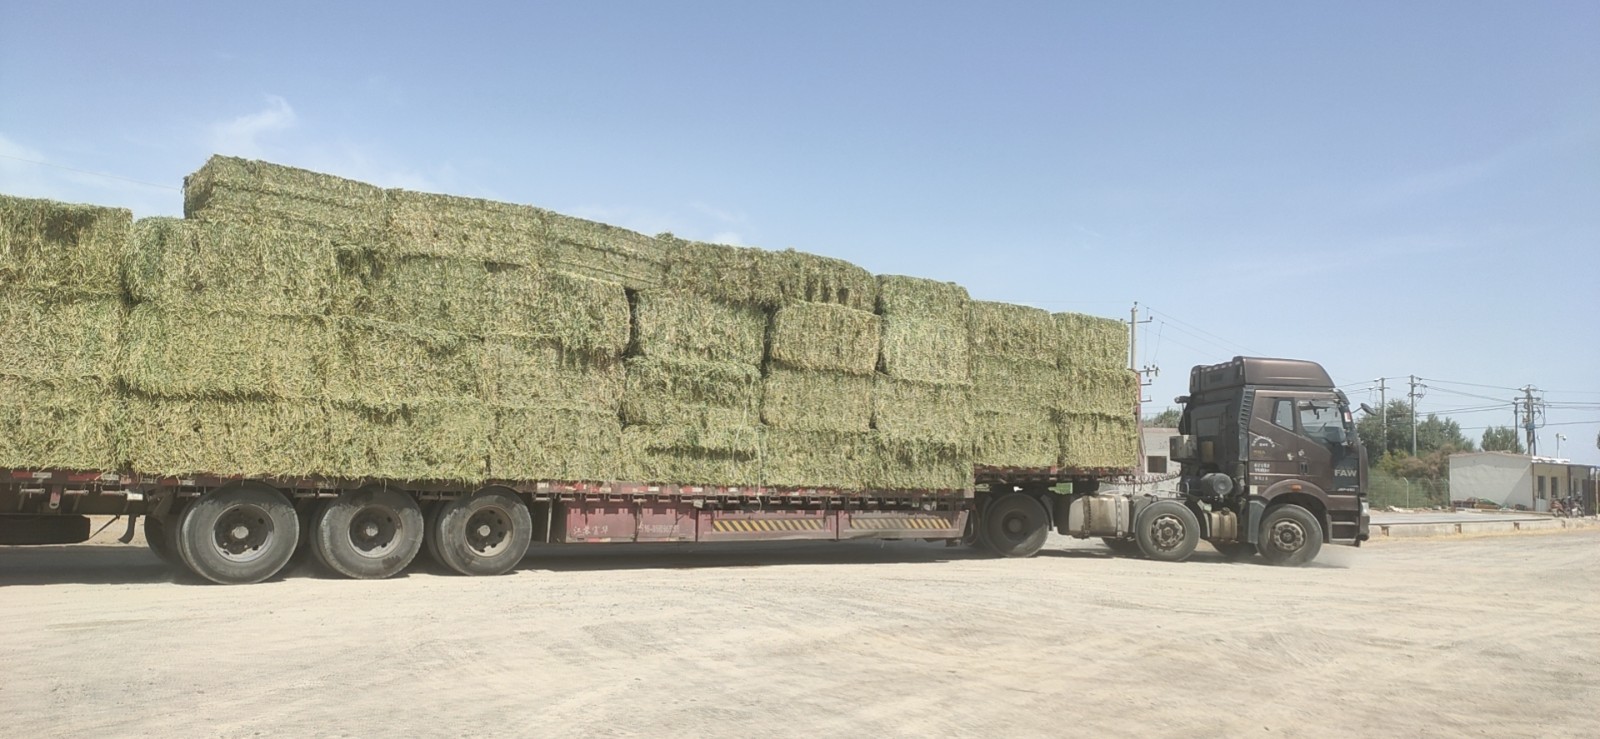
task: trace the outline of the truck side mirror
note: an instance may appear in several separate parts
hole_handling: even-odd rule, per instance
[[[1377,413],[1366,403],[1361,403],[1359,407],[1361,411],[1362,411],[1370,415]]]

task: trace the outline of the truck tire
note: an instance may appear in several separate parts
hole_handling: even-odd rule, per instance
[[[423,516],[419,505],[410,495],[394,490],[371,487],[353,491],[346,491],[323,505],[310,532],[311,546],[319,561],[334,573],[357,579],[383,579],[399,573],[415,558],[423,543]]]
[[[486,488],[473,494],[449,501],[440,506],[434,526],[428,533],[435,538],[438,559],[448,568],[464,575],[475,576],[501,575],[512,570],[524,557],[532,539],[532,518],[526,504],[515,494],[502,488]]]
[[[277,490],[260,483],[242,482],[213,490],[187,506],[181,515],[175,538],[176,552],[181,562],[198,576],[220,584],[245,584],[259,582],[277,574],[291,559],[299,537],[299,519],[291,503]]]
[[[1102,537],[1102,541],[1115,555],[1130,557],[1142,556],[1143,552],[1136,540],[1131,539],[1108,537]]]
[[[143,521],[143,533],[147,548],[163,562],[169,565],[180,564],[174,550],[175,544],[173,540],[174,527],[172,517],[167,517],[152,515],[145,515]]]
[[[1010,493],[995,501],[985,509],[978,525],[978,538],[988,550],[1002,557],[1031,557],[1041,549],[1048,537],[1051,522],[1045,509],[1036,498],[1023,493]]]
[[[1199,523],[1193,512],[1181,503],[1173,500],[1160,500],[1145,506],[1135,518],[1135,533],[1138,546],[1145,556],[1153,560],[1174,562],[1186,559],[1193,553],[1199,541]]]
[[[1258,551],[1268,564],[1283,566],[1301,566],[1313,561],[1320,551],[1323,535],[1322,528],[1316,517],[1303,507],[1291,504],[1283,504],[1269,509],[1262,520],[1259,533]]]
[[[431,560],[442,567],[448,567],[439,553],[438,546],[437,523],[439,514],[445,503],[444,501],[433,501],[425,504],[423,509],[424,513],[425,549]]]

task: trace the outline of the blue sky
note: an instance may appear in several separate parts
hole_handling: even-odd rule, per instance
[[[1138,362],[1162,368],[1149,393],[1157,410],[1184,390],[1188,367],[1246,353],[1318,359],[1363,402],[1373,378],[1427,377],[1418,410],[1450,412],[1476,439],[1484,425],[1510,423],[1513,390],[1532,383],[1550,403],[1540,449],[1582,461],[1600,465],[1600,5],[1592,2],[941,3],[937,2],[101,3],[7,1],[0,16],[0,192],[131,207],[139,216],[181,212],[180,182],[214,151],[273,160],[389,185],[528,203],[644,231],[841,256],[875,271],[957,280],[977,297],[1125,318],[1134,300],[1151,309]]]

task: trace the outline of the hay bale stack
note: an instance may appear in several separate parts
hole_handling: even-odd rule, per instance
[[[331,241],[317,235],[266,228],[168,218],[139,219],[123,260],[123,279],[132,302],[159,305],[188,313],[218,311],[244,311],[258,315],[325,315],[339,286],[339,253]]]
[[[125,343],[119,371],[128,390],[150,397],[205,399],[274,399],[316,402],[323,396],[322,362],[329,357],[333,345],[325,319],[315,316],[267,316],[233,312],[190,313],[154,303],[138,304],[129,313],[124,331]]]
[[[875,379],[873,398],[873,426],[875,430],[875,463],[869,470],[868,482],[873,488],[893,490],[960,489],[970,485],[973,462],[971,358],[969,327],[971,302],[965,290],[956,284],[901,276],[879,276],[877,310],[882,319],[881,372]]]
[[[115,429],[124,409],[113,377],[125,312],[121,297],[120,260],[133,224],[128,210],[0,196],[0,467],[112,470],[123,466]]]
[[[617,227],[545,211],[545,244],[555,265],[563,271],[615,283],[631,290],[642,290],[661,286],[664,281],[668,256],[666,246],[658,239]]]
[[[621,409],[622,420],[631,425],[678,426],[693,428],[743,428],[757,423],[760,409],[761,375],[755,366],[729,362],[675,359],[640,356],[626,360],[626,382]]]
[[[1107,369],[1128,366],[1129,336],[1127,325],[1123,321],[1074,313],[1056,313],[1052,317],[1059,334],[1058,348],[1058,363],[1064,368],[1098,368]]]
[[[903,276],[880,276],[877,311],[883,318],[881,354],[884,372],[895,379],[947,385],[963,385],[970,382],[970,352],[969,317],[971,302],[965,289],[956,284]]]
[[[184,398],[157,398],[135,393],[128,398],[128,407],[122,428],[122,441],[132,467],[141,473],[177,477],[199,474],[294,477],[319,475],[338,476],[344,472],[328,434],[326,409],[323,403],[271,400]]]
[[[628,425],[622,430],[622,456],[626,479],[643,481],[722,486],[753,487],[762,484],[762,451],[764,438],[769,432],[755,425],[712,426],[700,424],[672,424],[668,425]]]
[[[972,303],[971,320],[975,464],[988,466],[1048,468],[1057,465],[1060,447],[1051,408],[1060,392],[1055,346],[1056,334],[1050,315],[1042,310],[1011,304],[980,301]]]
[[[385,193],[376,186],[325,174],[265,162],[217,155],[184,180],[184,215],[189,219],[287,231],[308,236],[325,237],[340,245],[367,248],[380,242],[385,220]]]
[[[1073,313],[1059,313],[1052,316],[1058,332],[1058,364],[1062,377],[1060,395],[1053,404],[1060,445],[1058,465],[1070,468],[1130,468],[1138,464],[1138,430],[1134,418],[1140,387],[1137,375],[1126,368],[1130,341],[1126,325],[1121,321]]]
[[[759,365],[764,357],[768,316],[761,308],[722,302],[699,294],[676,290],[661,289],[639,291],[633,303],[633,353],[657,358]]]
[[[667,268],[663,284],[730,304],[753,306],[771,310],[796,302],[836,304],[866,312],[874,311],[877,299],[877,282],[870,272],[846,261],[791,250],[777,251],[696,242],[663,237],[667,250]]]
[[[768,358],[764,370],[761,417],[767,428],[763,464],[764,481],[771,485],[855,490],[868,487],[867,474],[874,450],[871,432],[874,376],[881,339],[877,315],[839,304],[803,302],[784,303],[773,315]],[[791,279],[803,279],[802,273],[796,271]]]
[[[1111,415],[1092,413],[1064,414],[1058,420],[1061,444],[1060,454],[1063,467],[1086,469],[1098,468],[1129,469],[1138,465],[1138,430],[1132,414]]]
[[[528,267],[552,267],[555,254],[547,235],[549,213],[538,208],[473,198],[390,189],[385,194],[384,238],[375,248],[383,254],[392,257],[429,257]]]
[[[340,453],[336,463],[342,477],[363,477],[406,480],[437,480],[473,485],[488,477],[495,414],[477,398],[438,398],[388,405],[334,403],[327,406],[327,425],[331,448]]]

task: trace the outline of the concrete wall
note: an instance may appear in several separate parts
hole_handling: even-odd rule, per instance
[[[1537,501],[1534,495],[1534,483],[1530,459],[1525,456],[1496,452],[1483,452],[1453,455],[1449,458],[1450,494],[1452,499],[1483,498],[1509,507],[1520,505],[1532,510],[1549,510],[1549,500]]]

